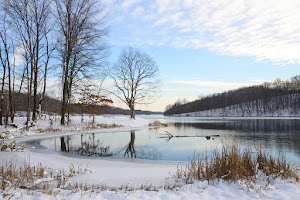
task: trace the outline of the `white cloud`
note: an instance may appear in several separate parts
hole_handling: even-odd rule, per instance
[[[267,59],[277,63],[300,63],[300,56],[299,52],[300,46],[300,1],[298,0],[232,0],[216,0],[212,1],[202,0],[156,0],[154,4],[144,0],[139,6],[143,7],[133,7],[132,15],[135,16],[143,15],[142,19],[147,21],[153,25],[148,27],[148,31],[156,33],[162,31],[166,31],[170,35],[172,43],[163,43],[166,45],[176,45],[177,47],[196,48],[207,48],[213,51],[228,55],[249,56],[253,57],[258,61]],[[139,0],[127,0],[121,5],[128,8],[137,3]],[[158,36],[154,44],[162,44]],[[150,38],[143,38],[140,35],[142,42]],[[137,28],[145,29],[146,28],[142,25]],[[181,40],[174,38],[180,36]],[[146,33],[144,37],[150,37]]]
[[[14,64],[15,66],[16,67],[17,67],[24,62],[24,56],[23,58],[24,50],[24,49],[22,45],[17,46],[14,50],[13,55],[13,57],[12,57],[10,62]]]
[[[143,7],[139,7],[135,8],[135,9],[132,13],[133,16],[136,17],[141,16],[145,11]]]
[[[139,3],[141,0],[126,0],[122,3],[122,7],[127,9],[134,5],[135,4]]]
[[[159,14],[160,13],[168,9],[169,4],[173,1],[169,0],[156,0],[156,3]]]

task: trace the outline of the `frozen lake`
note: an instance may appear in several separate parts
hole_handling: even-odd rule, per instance
[[[130,157],[154,160],[185,161],[194,156],[194,152],[210,156],[212,150],[216,148],[220,149],[223,143],[235,141],[239,141],[242,148],[250,146],[255,152],[255,146],[262,144],[270,155],[276,155],[285,154],[287,159],[291,163],[300,163],[300,118],[209,118],[177,117],[151,116],[137,116],[139,117],[155,119],[168,124],[169,126],[155,129],[134,130],[127,132],[118,132],[83,134],[79,134],[29,142],[34,143],[37,149],[42,149],[49,153],[58,153],[76,156],[97,156]],[[174,137],[170,139],[160,137],[167,132],[175,136],[190,136],[188,137]],[[210,138],[205,138],[205,136],[210,136]]]

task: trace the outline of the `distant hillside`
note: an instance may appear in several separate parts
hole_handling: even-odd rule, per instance
[[[181,114],[193,116],[300,116],[300,76],[296,76],[287,80],[282,80],[278,79],[271,83],[266,83],[249,87],[245,87],[217,94],[211,95],[195,101],[187,103],[176,102],[175,104],[169,106],[163,115],[179,115]]]
[[[177,116],[182,116],[205,117],[279,117],[277,116],[284,117],[293,117],[300,116],[300,94],[289,94],[291,95],[286,95],[274,97],[269,98],[271,99],[263,100],[261,99],[248,102],[227,107],[209,110],[195,112],[180,114],[175,115]]]
[[[60,113],[61,105],[61,101],[50,97],[49,96],[45,96],[42,102],[42,111],[58,113]],[[130,115],[130,110],[128,109],[124,109],[116,107],[111,107],[110,109],[104,108],[99,108],[102,114],[119,114]],[[16,103],[16,111],[26,111],[27,109],[27,103],[28,101],[27,94],[20,93],[18,99]],[[71,113],[81,113],[81,108],[75,104],[71,104]],[[164,114],[161,112],[155,112],[139,110],[136,110],[136,114]]]

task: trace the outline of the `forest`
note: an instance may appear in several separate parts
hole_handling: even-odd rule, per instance
[[[215,116],[221,113],[221,116],[252,116],[254,111],[256,111],[256,115],[261,116],[267,113],[274,112],[279,109],[282,110],[289,109],[293,111],[296,111],[300,109],[299,102],[298,102],[300,90],[300,76],[298,75],[286,80],[277,79],[272,82],[266,82],[262,84],[248,87],[244,87],[216,94],[209,95],[191,102],[183,102],[179,100],[172,105],[167,106],[164,115],[170,115],[186,113],[206,111],[213,110],[213,112],[201,114],[207,116]],[[228,110],[234,110],[237,112],[229,114]]]
[[[42,112],[52,112],[59,113],[61,117],[61,125],[69,124],[70,113],[78,113],[99,114],[106,113],[123,114],[129,111],[117,108],[108,109],[113,105],[113,97],[127,105],[130,110],[131,118],[135,119],[135,114],[142,112],[136,109],[136,105],[144,103],[156,95],[158,67],[151,57],[137,49],[129,46],[123,49],[115,62],[109,59],[111,45],[108,44],[109,30],[108,11],[102,1],[92,0],[2,0],[0,6],[0,88],[0,125],[14,123],[14,118],[17,111],[26,111],[26,131],[30,124],[38,119]],[[113,79],[111,85],[103,88],[104,79]],[[49,88],[55,91],[55,95],[49,93]],[[55,96],[56,100],[49,98]]]

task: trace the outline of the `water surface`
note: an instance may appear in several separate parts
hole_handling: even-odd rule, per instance
[[[300,163],[300,119],[296,118],[267,118],[265,119],[261,118],[257,119],[251,118],[204,118],[184,117],[172,118],[160,116],[141,116],[139,117],[157,119],[168,124],[168,126],[156,129],[146,129],[137,131],[101,133],[74,135],[42,140],[38,142],[40,146],[37,148],[45,148],[51,151],[67,153],[78,156],[91,156],[96,157],[100,156],[127,157],[155,160],[184,161],[188,160],[193,157],[194,153],[206,154],[210,157],[212,149],[220,149],[223,143],[239,141],[242,149],[249,146],[255,150],[255,146],[262,144],[270,155],[274,155],[285,154],[288,161],[292,163]],[[166,131],[175,136],[186,136],[184,137],[161,138]]]

